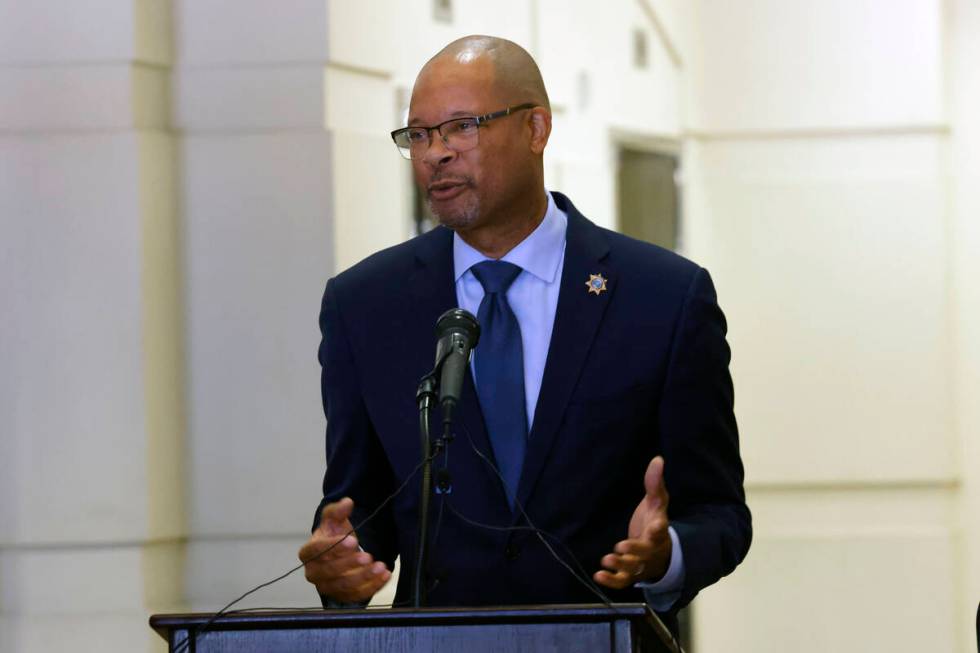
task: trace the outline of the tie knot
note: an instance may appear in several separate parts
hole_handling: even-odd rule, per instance
[[[484,288],[486,294],[505,293],[509,287],[520,273],[522,268],[512,263],[496,260],[489,260],[475,264],[471,268],[474,275]]]

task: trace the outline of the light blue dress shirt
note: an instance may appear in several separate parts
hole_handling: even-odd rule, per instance
[[[566,245],[567,216],[557,207],[552,196],[548,193],[548,205],[543,221],[528,237],[500,258],[523,269],[505,294],[520,326],[524,360],[525,395],[529,432],[533,422],[555,319]],[[484,294],[482,286],[470,269],[474,264],[490,259],[463,241],[455,233],[453,243],[455,284],[458,306],[476,315]],[[648,603],[656,610],[665,611],[679,598],[684,576],[683,557],[679,540],[672,526],[668,528],[672,543],[672,554],[668,569],[664,577],[655,583],[637,583],[644,591]]]

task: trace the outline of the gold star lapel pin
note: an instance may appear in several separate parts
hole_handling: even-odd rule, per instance
[[[590,294],[594,293],[594,294],[599,295],[607,290],[606,284],[607,280],[600,274],[589,274],[589,280],[585,284],[587,287]]]

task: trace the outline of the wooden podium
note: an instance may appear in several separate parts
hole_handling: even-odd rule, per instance
[[[185,650],[189,653],[295,653],[331,651],[356,652],[447,652],[482,653],[520,651],[564,653],[582,651],[681,653],[667,629],[655,614],[644,604],[616,604],[611,608],[604,605],[560,605],[494,608],[449,608],[236,612],[222,616],[202,632],[194,632],[212,617],[208,613],[153,615],[149,624],[168,642],[170,650]],[[190,646],[182,644],[190,636]]]

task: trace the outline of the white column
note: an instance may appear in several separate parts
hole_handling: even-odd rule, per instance
[[[180,384],[182,361],[174,190],[174,142],[169,130],[170,5],[162,0],[80,3],[68,0],[34,3],[0,1],[0,297],[4,298],[0,315],[0,498],[0,651],[147,650],[163,644],[145,623],[148,612],[175,608],[179,597],[183,531],[182,466],[183,411]]]
[[[186,582],[187,600],[194,610],[216,610],[250,587],[290,569],[312,519],[323,462],[323,419],[319,408],[316,317],[323,285],[334,264],[331,243],[333,212],[331,140],[323,121],[326,4],[321,1],[263,2],[181,0],[175,3],[175,121],[180,143],[180,191],[186,284],[189,524]],[[257,596],[249,605],[316,605],[316,595],[299,574]]]
[[[194,609],[216,609],[245,590],[296,565],[296,551],[309,535],[324,468],[324,420],[320,403],[317,317],[327,277],[378,249],[405,239],[411,224],[400,191],[403,167],[386,134],[394,123],[395,96],[384,61],[378,59],[386,40],[374,35],[377,3],[328,3],[321,0],[264,1],[182,0],[176,6],[175,120],[181,136],[180,185],[187,285],[190,523],[187,576],[188,599]],[[300,572],[250,598],[246,605],[318,605],[316,593]],[[373,57],[350,59],[351,47],[368,51]]]

